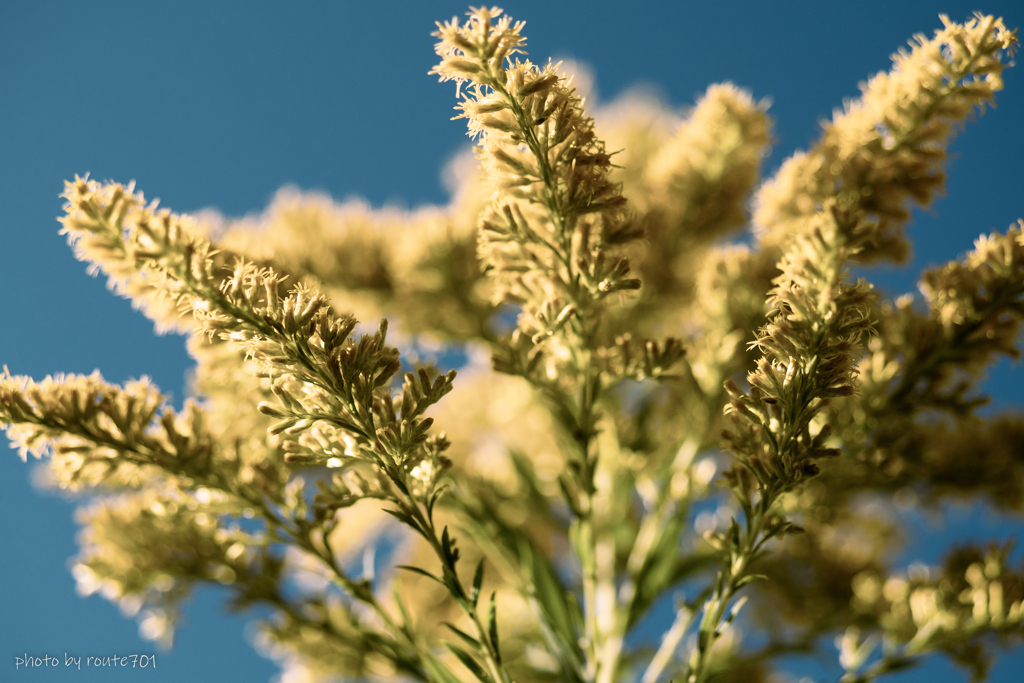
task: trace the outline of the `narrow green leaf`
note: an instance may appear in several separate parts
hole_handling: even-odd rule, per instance
[[[496,660],[500,665],[501,659],[496,617],[496,592],[492,592],[490,599],[487,616],[488,626],[488,635],[494,650]]]
[[[730,554],[734,557],[739,553],[740,545],[740,528],[734,517],[730,522],[729,532],[728,532],[730,543]]]
[[[391,515],[399,520],[419,533],[425,536],[425,532],[420,527],[417,521],[409,515],[400,511],[387,508],[384,508],[383,511]]]
[[[443,575],[444,585],[448,588],[449,592],[463,610],[469,611],[472,607],[455,573],[447,567],[443,567]]]
[[[410,493],[408,486],[404,482],[402,476],[400,476],[395,468],[389,468],[395,473],[393,474],[389,472],[389,477],[393,485],[395,485],[401,492],[409,497]],[[391,457],[389,454],[388,456],[389,460]]]
[[[750,573],[736,582],[736,591],[749,584],[752,584],[757,581],[769,579],[762,573]]]
[[[427,507],[428,519],[433,523],[433,511],[437,502],[441,496],[448,488],[448,484],[442,484],[435,489],[429,500]]]
[[[735,602],[728,615],[724,623],[727,628],[734,620],[742,608],[748,600],[748,596],[743,596]]]
[[[475,638],[452,624],[448,622],[442,622],[443,624],[466,642],[468,646],[477,652],[482,652],[483,650],[482,644]]]
[[[544,502],[545,508],[547,505],[547,497],[544,495],[543,490],[532,463],[528,458],[518,451],[513,450],[509,450],[509,455],[511,459],[519,478],[527,487],[529,494],[531,500],[539,500]]]
[[[487,673],[485,669],[468,653],[457,645],[450,643],[445,643],[446,647],[483,683],[492,683],[492,679]]]
[[[336,416],[332,415],[328,416],[322,417],[320,419],[328,420],[337,426],[345,430],[360,436],[367,437],[366,433],[362,429],[352,422]]]
[[[913,658],[907,657],[894,660],[886,666],[886,672],[893,672],[911,668],[917,665],[917,663]]]
[[[473,581],[472,592],[471,590],[470,601],[474,608],[477,606],[478,601],[484,575],[484,560],[481,559],[476,569]]]
[[[552,629],[563,643],[582,659],[578,644],[578,639],[566,598],[566,591],[547,559],[541,552],[524,541],[521,552],[525,564],[533,583],[533,595]]]
[[[442,548],[446,564],[454,569],[455,565],[459,558],[459,554],[452,541],[449,534],[448,528],[446,525],[443,530],[441,542],[442,542]]]
[[[575,517],[580,517],[582,513],[576,502],[574,497],[564,476],[560,476],[557,481],[566,504],[569,506]]]
[[[395,569],[401,569],[422,575],[432,579],[442,585],[446,583],[440,578],[425,570],[414,566],[404,565],[397,565]]]
[[[426,667],[432,675],[431,678],[439,681],[439,683],[463,683],[449,668],[434,655],[428,654],[426,658]]]
[[[406,628],[410,626],[411,622],[407,609],[401,596],[401,593],[398,589],[397,583],[393,583],[393,597],[402,619],[401,627]]]

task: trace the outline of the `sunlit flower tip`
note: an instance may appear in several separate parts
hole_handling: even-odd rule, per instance
[[[452,58],[446,58],[437,69],[436,73],[440,74],[442,81],[458,79],[469,80],[481,72],[481,67],[476,63],[468,59]]]
[[[518,89],[517,94],[521,97],[525,97],[551,88],[558,80],[557,74],[552,73],[548,73],[536,77],[527,81]]]
[[[134,594],[130,594],[122,597],[119,601],[119,607],[122,614],[128,617],[132,617],[138,614],[144,603],[141,597]]]
[[[441,40],[435,46],[436,51],[443,56],[455,50],[461,50],[464,54],[475,55],[477,46],[471,41],[462,35],[461,28],[459,21],[455,16],[451,21],[446,23],[440,22],[435,22],[439,30],[431,34]]]
[[[102,582],[89,566],[77,562],[72,568],[71,572],[76,581],[76,592],[81,596],[86,597],[95,593],[100,590],[102,586]]]
[[[173,631],[173,624],[166,614],[161,610],[148,610],[139,625],[139,632],[141,637],[147,640],[154,641],[164,641],[168,640],[170,635]]]

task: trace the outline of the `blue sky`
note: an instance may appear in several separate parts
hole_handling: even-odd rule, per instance
[[[352,2],[21,2],[0,2],[0,279],[4,323],[0,328],[0,361],[16,374],[88,373],[97,367],[115,383],[145,374],[180,401],[189,364],[181,336],[156,337],[149,322],[84,271],[57,233],[63,180],[87,172],[97,179],[135,180],[146,195],[181,213],[213,206],[229,216],[259,211],[282,184],[410,207],[448,200],[439,172],[444,162],[467,145],[463,122],[453,122],[454,87],[431,78],[433,21],[464,13],[464,5],[448,2],[390,2],[380,11]],[[960,21],[977,9],[1004,16],[1011,27],[1024,23],[1020,0],[898,2],[870,0],[853,3],[765,2],[514,2],[503,5],[516,19],[526,19],[531,58],[574,57],[593,67],[600,101],[607,102],[637,82],[652,84],[672,106],[684,108],[711,83],[728,79],[771,101],[777,145],[766,163],[769,170],[815,138],[819,121],[857,92],[857,83],[889,65],[889,55],[916,32],[933,32],[941,11]],[[11,450],[0,464],[0,680],[267,680],[277,669],[248,646],[244,619],[221,616],[217,591],[204,591],[188,610],[173,653],[158,653],[157,669],[112,671],[14,670],[14,656],[153,653],[153,646],[138,639],[136,624],[99,597],[78,598],[66,564],[76,551],[73,501],[32,489],[28,467]],[[954,141],[947,194],[926,213],[917,212],[909,231],[915,243],[914,261],[906,271],[885,271],[880,282],[894,291],[910,291],[919,268],[956,257],[982,232],[1004,229],[1024,213],[1024,71],[1010,69],[997,105]],[[998,407],[1024,406],[1019,367],[1001,364],[989,383]],[[958,533],[977,534],[992,520],[978,510],[962,514]],[[1024,654],[997,666],[993,681],[1016,681],[1024,668]],[[936,665],[904,679],[962,680]],[[1022,537],[1018,520],[999,522],[998,534]],[[921,544],[920,553],[937,557],[937,546]]]

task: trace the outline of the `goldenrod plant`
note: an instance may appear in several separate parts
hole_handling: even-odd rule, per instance
[[[955,497],[985,499],[1007,511],[1024,508],[1024,418],[980,416],[979,372],[1001,356],[1015,357],[1024,307],[1024,221],[979,239],[967,256],[921,275],[922,299],[881,297],[864,278],[874,263],[904,259],[908,213],[942,191],[946,144],[966,119],[992,103],[1018,41],[1000,19],[980,15],[916,39],[825,124],[819,141],[759,183],[760,166],[772,136],[766,105],[730,83],[711,86],[685,119],[643,108],[597,123],[561,64],[527,61],[523,26],[496,8],[476,8],[466,21],[438,23],[435,75],[452,82],[479,161],[447,211],[379,211],[303,193],[281,193],[262,217],[237,220],[172,214],[127,185],[78,177],[66,184],[63,231],[76,254],[162,328],[185,332],[196,365],[191,398],[179,411],[146,379],[114,386],[100,376],[2,377],[0,418],[20,455],[48,459],[54,486],[95,494],[81,512],[81,549],[72,570],[82,593],[99,592],[139,618],[142,635],[170,645],[182,600],[202,583],[228,586],[233,608],[270,607],[258,641],[294,681],[359,680],[610,683],[767,681],[793,652],[837,657],[845,683],[869,681],[942,655],[983,679],[997,647],[1019,644],[1024,618],[1024,572],[1006,538],[953,547],[942,567],[892,566],[901,524],[891,502],[909,491],[930,506]],[[457,373],[398,349],[465,347],[470,361]]]

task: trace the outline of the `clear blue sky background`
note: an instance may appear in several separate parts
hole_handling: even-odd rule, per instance
[[[442,163],[467,144],[463,122],[451,122],[454,87],[431,78],[433,22],[466,11],[458,2],[389,2],[379,11],[354,2],[68,2],[3,0],[0,11],[0,358],[15,374],[88,373],[97,367],[115,383],[147,373],[179,402],[189,361],[179,336],[154,337],[151,324],[84,271],[57,233],[63,180],[88,171],[97,179],[137,180],[139,189],[179,212],[215,207],[232,216],[260,210],[282,184],[408,206],[447,201],[439,173]],[[1024,7],[1018,0],[809,2],[543,2],[519,0],[504,5],[516,18],[527,20],[531,57],[572,56],[594,67],[601,101],[607,102],[636,82],[653,83],[673,106],[686,107],[708,84],[727,79],[771,99],[777,145],[767,163],[769,171],[815,138],[818,122],[857,91],[857,83],[889,64],[889,55],[916,32],[933,32],[942,11],[961,21],[977,9],[1004,16],[1010,26],[1024,25]],[[78,598],[66,562],[76,551],[72,501],[32,490],[28,467],[11,450],[0,459],[0,681],[185,680],[267,681],[277,668],[248,647],[244,619],[222,616],[217,591],[205,591],[190,606],[173,653],[159,655],[156,671],[14,671],[14,656],[152,653],[153,645],[138,638],[136,624],[100,597]],[[910,290],[920,267],[956,257],[980,232],[1005,228],[1024,213],[1024,71],[1010,69],[997,105],[954,142],[947,195],[928,214],[917,213],[909,230],[917,245],[910,270],[886,273],[882,283],[896,292]],[[977,509],[957,513],[951,534],[1021,536],[1019,520],[998,520]],[[1023,406],[1020,369],[1002,363],[989,384],[999,407]],[[992,679],[1008,683],[1024,677],[1024,653],[998,664]],[[962,681],[939,662],[899,680]],[[941,546],[919,541],[910,553],[935,562]]]

